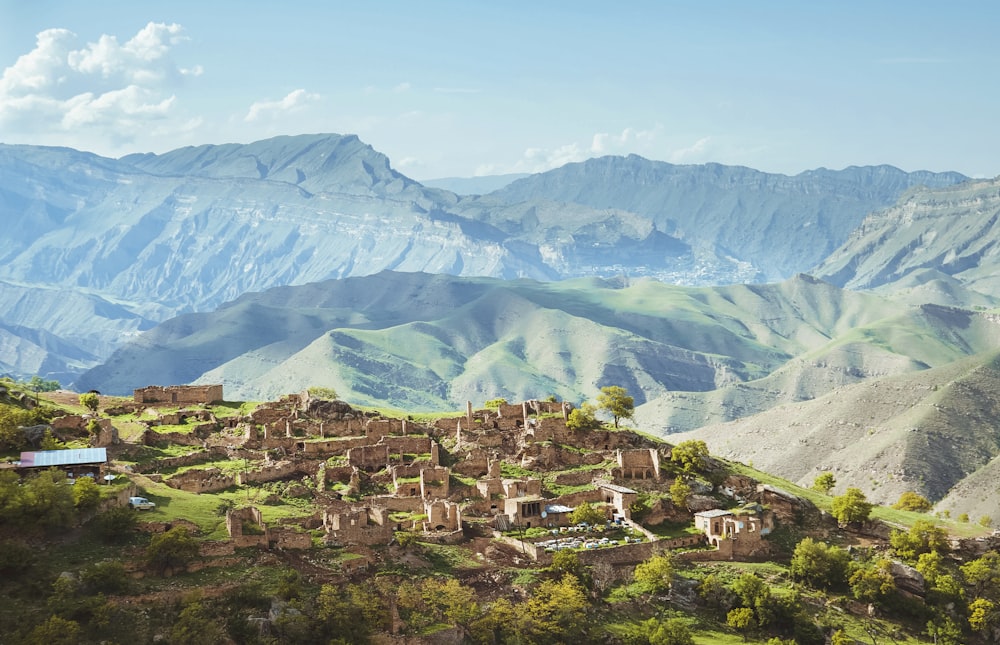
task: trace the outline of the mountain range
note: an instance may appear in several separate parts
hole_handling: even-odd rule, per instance
[[[1000,180],[971,180],[956,173],[906,172],[887,166],[808,171],[792,177],[715,164],[682,167],[632,156],[598,158],[534,175],[471,184],[443,181],[468,195],[418,183],[393,170],[388,159],[353,136],[305,135],[110,159],[67,149],[0,145],[0,208],[9,223],[0,233],[0,369],[17,376],[36,374],[113,394],[150,384],[223,382],[231,399],[268,399],[315,384],[334,388],[353,403],[421,410],[449,409],[499,396],[517,400],[553,395],[573,401],[589,400],[603,385],[623,385],[637,398],[636,424],[653,432],[707,440],[712,450],[806,484],[822,469],[863,488],[875,501],[890,502],[904,490],[917,490],[951,511],[1000,515],[992,496],[1000,455],[995,392],[1000,372],[1000,317],[996,313]]]
[[[68,149],[0,145],[0,210],[10,224],[0,232],[0,329],[5,351],[2,369],[14,375],[42,374],[68,382],[83,370],[95,366],[132,335],[174,315],[211,310],[248,292],[391,270],[550,281],[583,276],[650,276],[676,284],[709,285],[784,279],[812,267],[843,242],[868,213],[891,204],[912,185],[947,186],[967,180],[957,173],[906,173],[887,166],[812,171],[791,177],[720,165],[676,166],[635,157],[606,157],[523,178],[487,195],[462,197],[442,189],[425,187],[393,170],[387,158],[353,136],[303,134],[246,144],[212,145],[110,159]],[[36,307],[47,312],[44,325],[17,313],[28,290]],[[59,295],[69,290],[90,304],[76,308]]]

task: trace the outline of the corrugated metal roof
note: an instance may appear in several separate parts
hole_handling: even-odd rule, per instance
[[[698,512],[694,514],[697,517],[702,517],[709,518],[725,516],[734,514],[732,512],[727,510],[721,509],[713,509],[708,511]]]
[[[626,487],[608,483],[604,483],[599,485],[601,489],[602,488],[616,492],[626,494],[637,494],[637,491]]]
[[[21,467],[46,467],[103,463],[107,462],[106,448],[96,448],[74,449],[27,452],[21,452]]]

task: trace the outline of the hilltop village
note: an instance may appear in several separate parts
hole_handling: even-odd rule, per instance
[[[226,571],[240,563],[285,563],[303,583],[344,588],[389,576],[457,576],[494,604],[482,605],[484,621],[500,594],[524,601],[527,588],[510,578],[512,571],[534,572],[528,579],[560,572],[587,580],[592,595],[635,584],[652,562],[669,562],[671,567],[787,562],[798,540],[812,540],[886,553],[893,529],[881,521],[839,522],[804,496],[758,480],[748,468],[714,459],[699,441],[672,445],[627,428],[574,429],[568,424],[574,405],[556,400],[503,402],[432,420],[388,416],[304,392],[261,404],[226,403],[221,385],[141,388],[131,399],[100,397],[97,411],[57,415],[45,424],[23,430],[35,448],[47,441],[87,441],[89,447],[26,451],[2,468],[25,477],[54,467],[64,471],[71,482],[89,478],[106,486],[96,517],[129,508],[134,534],[195,540],[192,553],[153,566],[143,550],[146,540],[134,537],[120,558],[125,576],[150,580],[151,575],[181,582],[196,572]],[[400,608],[400,592],[378,592],[390,598],[385,621],[372,619],[388,642],[508,642],[497,625],[489,638],[478,638],[474,621],[439,616],[447,627],[429,630]],[[783,623],[762,614],[743,624],[719,617],[733,633],[792,636],[788,642],[826,642],[836,627],[801,627],[809,621],[801,607]],[[658,603],[641,603],[632,610],[650,621],[673,606],[691,609],[705,600],[701,589],[669,575],[657,593]],[[915,567],[893,560],[883,583],[920,604],[934,587]],[[256,640],[286,642],[281,612],[306,610],[272,599],[269,612],[256,618]],[[996,538],[954,539],[947,546],[965,562],[997,549]],[[848,601],[840,611],[874,622],[880,610],[874,597]],[[605,631],[595,642],[633,642]],[[223,585],[208,593],[229,594],[234,587]],[[733,596],[718,606],[741,608]],[[636,618],[639,631],[656,629]],[[185,604],[179,591],[170,602]],[[795,639],[796,629],[813,634]],[[442,570],[442,553],[452,559]],[[544,639],[509,642],[559,642]]]
[[[705,453],[692,455],[696,464],[679,464],[667,444],[625,429],[573,430],[566,425],[572,404],[554,401],[528,401],[475,410],[470,402],[464,415],[423,423],[358,411],[343,402],[318,399],[305,392],[260,405],[247,414],[219,418],[208,409],[223,400],[222,386],[155,386],[136,390],[133,401],[107,407],[93,442],[119,458],[103,463],[59,463],[71,473],[99,465],[96,474],[119,473],[136,481],[161,482],[180,491],[208,494],[265,482],[308,480],[317,513],[268,525],[256,505],[230,510],[225,518],[231,545],[304,550],[312,546],[311,532],[322,530],[322,542],[347,548],[389,546],[397,532],[417,533],[423,538],[450,544],[464,541],[469,534],[495,535],[541,564],[551,562],[552,539],[521,539],[525,530],[545,528],[548,534],[580,533],[570,516],[582,505],[591,505],[601,520],[587,524],[611,526],[636,537],[602,541],[596,549],[584,538],[567,539],[585,546],[584,559],[632,567],[660,549],[711,546],[688,556],[700,559],[762,558],[768,551],[766,536],[774,528],[775,518],[820,513],[809,502],[744,476],[727,473]],[[113,419],[133,415],[146,427],[139,440],[143,446],[190,446],[190,453],[126,465],[134,447],[119,440]],[[633,517],[641,494],[665,490],[680,476],[696,484],[681,507],[660,496],[642,514],[643,522]],[[664,540],[643,526],[669,520],[701,529],[698,533]],[[52,420],[56,432],[83,428],[91,417],[70,415]],[[55,463],[25,452],[21,468],[43,467]],[[363,567],[370,560],[360,548],[351,568]],[[237,472],[211,465],[221,460],[241,465]]]

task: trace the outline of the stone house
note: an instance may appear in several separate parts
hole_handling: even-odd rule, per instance
[[[134,399],[135,403],[150,404],[164,403],[172,405],[207,404],[223,401],[223,385],[219,384],[212,385],[192,386],[150,386],[134,390]]]
[[[339,510],[328,509],[323,516],[323,525],[326,531],[325,541],[344,545],[386,545],[392,540],[394,527],[389,519],[387,510],[381,507],[365,506]]]

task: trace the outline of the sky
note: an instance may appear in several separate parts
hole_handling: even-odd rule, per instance
[[[277,135],[329,132],[355,135],[389,157],[393,167],[416,180],[539,171],[597,156],[635,154],[672,163],[717,162],[788,174],[823,167],[888,164],[907,170],[957,171],[976,177],[1000,176],[1000,84],[996,80],[1000,59],[1000,2],[775,2],[670,2],[549,2],[393,1],[370,3],[323,1],[276,2],[159,0],[0,0],[0,143],[66,146],[114,157],[135,152],[163,152],[183,146],[254,141]]]

